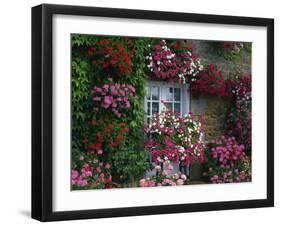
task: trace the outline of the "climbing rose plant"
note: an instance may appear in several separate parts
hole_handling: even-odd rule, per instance
[[[110,73],[116,76],[128,76],[131,74],[133,65],[132,62],[132,58],[134,55],[135,50],[133,48],[129,49],[120,43],[115,41],[111,39],[104,38],[104,39],[99,40],[95,46],[88,49],[88,56],[91,60],[93,65],[97,65],[103,70],[108,73]],[[130,40],[126,41],[130,42]]]
[[[148,62],[147,66],[153,76],[157,77],[159,79],[168,81],[173,82],[182,83],[186,83],[191,80],[195,79],[198,74],[203,68],[202,64],[200,63],[200,59],[194,54],[191,46],[182,41],[178,41],[175,45],[168,45],[166,40],[161,40],[160,44],[154,45],[152,52],[147,56]]]
[[[147,137],[147,141],[145,147],[151,154],[154,162],[161,164],[168,160],[178,163],[182,163],[185,167],[191,163],[199,161],[203,161],[204,152],[203,135],[203,127],[202,120],[196,120],[194,115],[190,113],[185,115],[182,117],[177,113],[172,112],[172,111],[168,109],[158,114],[153,114],[152,122],[145,130]]]

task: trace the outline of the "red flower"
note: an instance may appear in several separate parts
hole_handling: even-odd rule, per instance
[[[231,47],[231,42],[225,41],[223,44],[225,49],[227,49]]]

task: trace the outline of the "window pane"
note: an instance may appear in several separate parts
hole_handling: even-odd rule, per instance
[[[151,115],[150,112],[150,108],[151,102],[147,102],[147,114],[150,115]]]
[[[166,93],[165,91],[166,95],[166,101],[173,101],[173,88],[166,88]]]
[[[152,103],[152,114],[157,113],[159,113],[159,103]]]
[[[180,103],[174,103],[174,112],[176,112],[180,113]]]
[[[146,97],[149,101],[150,100],[151,92],[151,88],[150,87],[146,87],[146,94],[147,92]]]
[[[180,88],[175,88],[174,91],[174,100],[176,101],[180,101]]]
[[[159,87],[151,87],[152,99],[153,100],[159,100]]]
[[[168,111],[169,110],[173,111],[172,107],[172,103],[166,103],[166,107]]]
[[[147,117],[147,124],[149,125],[151,122],[151,118],[149,117]]]

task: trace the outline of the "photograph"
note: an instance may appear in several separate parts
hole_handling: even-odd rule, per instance
[[[162,37],[136,37],[70,33],[71,53],[71,62],[71,174],[70,176],[71,191],[97,189],[120,189],[124,188],[159,189],[164,186],[204,186],[208,184],[247,183],[252,182],[252,148],[252,42],[225,40],[174,39]]]

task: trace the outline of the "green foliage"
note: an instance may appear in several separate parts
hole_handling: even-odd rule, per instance
[[[80,156],[85,154],[87,149],[83,140],[90,137],[92,143],[98,142],[93,134],[93,126],[89,122],[92,120],[98,120],[106,117],[110,120],[116,123],[121,122],[128,124],[129,130],[129,134],[124,137],[122,145],[115,150],[107,145],[108,153],[105,157],[107,161],[110,161],[114,169],[113,180],[123,183],[130,183],[142,176],[148,166],[147,159],[147,153],[144,151],[142,141],[143,134],[144,112],[143,105],[147,76],[146,57],[149,53],[151,40],[147,38],[142,38],[138,39],[122,37],[110,37],[87,35],[74,34],[71,36],[72,40],[72,167],[80,169],[82,167],[78,164]],[[106,38],[112,40],[116,43],[122,45],[125,49],[129,51],[134,48],[135,53],[132,59],[132,63],[133,67],[130,76],[125,76],[113,77],[114,82],[119,82],[122,84],[130,84],[135,87],[138,98],[130,98],[131,106],[130,114],[126,117],[116,118],[110,110],[106,111],[94,112],[91,95],[91,88],[96,85],[101,86],[108,82],[108,74],[98,65],[92,63],[88,55],[89,48],[93,47],[97,47],[97,43],[101,40]],[[104,125],[100,127],[96,124],[95,132],[104,129]],[[108,144],[113,138],[107,140]]]
[[[112,158],[113,162],[113,172],[112,174],[116,179],[117,180],[122,183],[128,183],[133,182],[140,179],[143,175],[149,165],[148,161],[148,153],[143,151],[139,151],[137,146],[132,146],[132,143],[128,140],[127,140]]]

